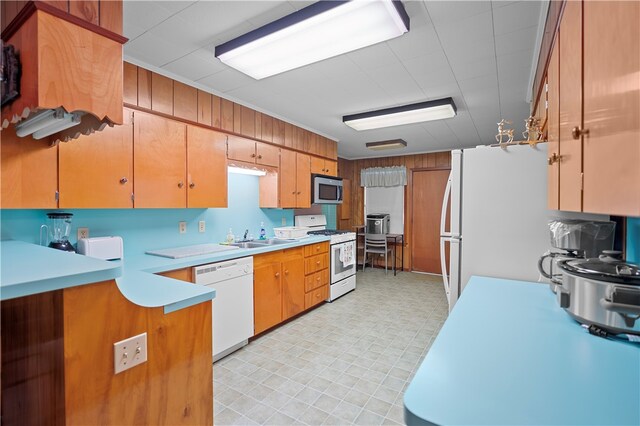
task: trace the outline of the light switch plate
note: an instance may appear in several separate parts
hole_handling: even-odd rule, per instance
[[[182,234],[186,233],[187,229],[187,225],[185,221],[181,221],[180,223],[179,221],[179,233]]]
[[[146,332],[115,343],[114,344],[114,372],[117,374],[147,361],[147,334]]]
[[[199,229],[198,227],[199,233],[204,233],[206,229],[206,222],[204,220],[200,220],[202,221],[199,221]]]
[[[89,238],[89,228],[87,227],[78,227],[77,230],[77,239]]]
[[[286,226],[286,217],[282,217],[281,222],[283,226]]]

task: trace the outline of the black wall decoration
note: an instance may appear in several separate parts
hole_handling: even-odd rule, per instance
[[[2,54],[0,71],[1,91],[1,107],[7,105],[20,96],[20,80],[21,68],[18,54],[13,45],[4,45],[4,42],[2,45]]]

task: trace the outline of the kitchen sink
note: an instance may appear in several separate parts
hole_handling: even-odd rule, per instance
[[[264,247],[268,244],[251,241],[247,242],[244,242],[232,243],[229,245],[241,248],[247,248],[245,249],[252,248],[259,248]]]
[[[292,242],[288,240],[283,240],[272,238],[271,239],[261,240],[259,244],[270,245],[286,244]]]

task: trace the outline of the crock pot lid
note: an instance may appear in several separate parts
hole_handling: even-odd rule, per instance
[[[562,262],[567,270],[571,272],[576,272],[581,274],[622,279],[626,282],[640,284],[640,271],[638,265],[622,262],[605,262],[597,258],[590,258],[588,259],[573,259]]]

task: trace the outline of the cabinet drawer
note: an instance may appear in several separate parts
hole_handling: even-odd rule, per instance
[[[309,275],[305,277],[305,292],[309,292],[324,285],[329,285],[329,273],[328,268],[319,272]]]
[[[318,243],[304,246],[304,253],[305,257],[309,257],[315,255],[328,252],[328,248],[329,246],[328,242],[321,242],[323,243]]]
[[[328,298],[329,290],[328,284],[324,286],[319,288],[305,294],[305,309],[307,309],[323,302]]]
[[[305,276],[322,270],[327,268],[328,264],[328,254],[321,254],[319,255],[313,256],[305,259]]]

